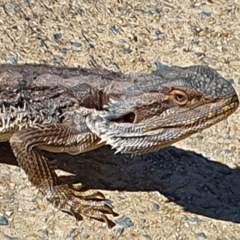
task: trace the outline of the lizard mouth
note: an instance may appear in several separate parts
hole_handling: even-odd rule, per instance
[[[164,122],[159,121],[163,128],[168,127],[173,127],[186,128],[200,130],[208,127],[226,118],[232,114],[239,106],[239,102],[238,98],[235,93],[231,98],[220,101],[206,103],[202,105],[187,109],[183,109],[183,111],[175,112],[174,114],[166,111],[162,119]]]
[[[205,118],[206,126],[207,127],[208,127],[228,117],[234,112],[236,111],[239,105],[239,101],[237,95],[235,95],[229,100],[224,101],[221,103],[217,103],[213,105],[211,104],[205,108],[209,110],[209,111],[208,115],[207,113]],[[203,120],[200,122],[204,122],[204,117]]]

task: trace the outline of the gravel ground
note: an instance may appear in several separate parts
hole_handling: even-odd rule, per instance
[[[113,219],[117,225],[110,231],[104,223],[86,219],[78,223],[72,217],[55,209],[45,201],[35,188],[30,185],[24,172],[16,165],[8,144],[0,144],[0,162],[9,164],[1,164],[0,181],[0,239],[42,239],[138,239],[143,240],[174,239],[240,239],[240,195],[239,191],[240,179],[239,140],[238,136],[240,111],[237,112],[227,120],[174,146],[155,153],[132,159],[127,156],[113,155],[112,151],[106,147],[90,153],[74,157],[66,155],[51,154],[51,159],[56,163],[56,167],[76,174],[76,178],[91,189],[100,189],[112,203],[120,216]],[[42,63],[56,65],[92,67],[101,66],[108,69],[126,72],[148,72],[154,69],[156,60],[166,64],[184,66],[198,64],[207,64],[216,69],[228,79],[234,79],[234,87],[240,91],[240,60],[239,56],[240,42],[240,4],[238,0],[210,0],[206,1],[188,0],[154,0],[150,2],[130,0],[89,0],[83,1],[25,0],[11,1],[1,0],[0,5],[0,63]]]

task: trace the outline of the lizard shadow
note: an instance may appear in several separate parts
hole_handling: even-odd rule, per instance
[[[240,223],[240,196],[239,192],[240,180],[240,169],[231,169],[227,166],[217,162],[211,161],[199,154],[174,147],[169,147],[157,152],[137,157],[132,158],[128,155],[114,155],[114,152],[107,146],[94,151],[75,156],[64,154],[45,153],[55,167],[65,171],[73,173],[76,175],[74,179],[75,182],[80,182],[87,188],[93,189],[135,191],[158,191],[170,200],[180,205],[187,211],[216,219]],[[18,165],[8,143],[0,143],[0,163],[4,163]]]

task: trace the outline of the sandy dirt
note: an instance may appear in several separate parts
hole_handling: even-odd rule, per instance
[[[0,179],[0,239],[42,239],[137,239],[144,240],[167,239],[175,240],[200,239],[240,239],[240,178],[239,141],[238,134],[240,129],[239,120],[240,114],[238,110],[233,116],[219,124],[171,147],[155,153],[132,159],[127,156],[114,155],[112,151],[106,147],[90,153],[75,157],[67,155],[51,155],[52,160],[62,169],[73,173],[88,188],[101,190],[112,203],[115,211],[119,213],[119,217],[112,218],[116,223],[115,227],[109,230],[104,223],[88,219],[78,222],[71,216],[53,208],[28,181],[24,172],[16,165],[8,144],[0,144],[0,160],[1,164]],[[240,87],[240,59],[239,55],[240,43],[240,2],[236,0],[210,0],[206,1],[188,0],[143,1],[101,0],[78,1],[22,0],[0,0],[0,63],[42,63],[56,65],[91,67],[101,66],[108,69],[125,72],[148,72],[154,69],[156,61],[171,65],[187,66],[197,64],[206,64],[218,70],[226,78],[234,80],[234,85],[239,93]]]

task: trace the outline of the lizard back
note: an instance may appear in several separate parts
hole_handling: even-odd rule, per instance
[[[62,122],[62,114],[66,111],[70,111],[80,106],[90,108],[101,109],[104,103],[102,100],[103,98],[102,89],[108,85],[111,85],[112,80],[120,77],[120,74],[110,72],[102,70],[88,70],[77,68],[58,68],[42,65],[1,65],[0,70],[0,141],[8,141],[13,132],[39,123],[43,124],[48,123],[55,123]]]

